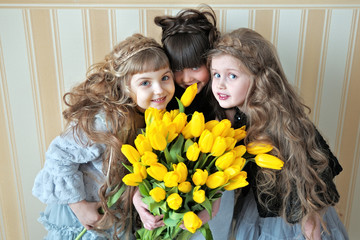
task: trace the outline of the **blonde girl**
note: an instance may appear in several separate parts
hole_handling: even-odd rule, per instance
[[[241,28],[221,37],[209,54],[209,61],[212,78],[211,83],[219,119],[226,118],[231,119],[236,128],[246,123],[247,129],[247,135],[245,139],[245,144],[258,141],[269,143],[274,146],[271,154],[275,155],[285,162],[282,170],[263,169],[254,164],[249,163],[246,169],[251,187],[244,189],[238,200],[234,214],[237,221],[235,238],[239,240],[249,239],[348,239],[345,229],[333,207],[339,200],[339,195],[332,179],[341,172],[342,168],[337,159],[331,152],[327,144],[308,117],[305,111],[307,109],[296,92],[289,83],[284,73],[275,48],[272,44],[259,34],[251,29]]]
[[[168,59],[164,51],[155,40],[138,34],[134,34],[114,47],[111,53],[106,56],[103,62],[94,65],[88,70],[86,80],[64,95],[64,100],[68,108],[62,113],[69,127],[59,136],[53,140],[46,153],[46,161],[43,168],[36,177],[32,194],[48,205],[39,220],[45,227],[48,232],[46,239],[74,239],[84,227],[88,229],[81,239],[133,239],[133,219],[134,213],[131,200],[134,190],[128,187],[121,198],[110,210],[107,206],[107,201],[122,184],[121,178],[128,172],[121,163],[128,163],[120,151],[122,144],[133,144],[138,128],[144,127],[144,118],[143,113],[148,106],[164,110],[168,102],[172,99],[174,92],[174,82]],[[104,210],[104,215],[97,212],[100,207]]]

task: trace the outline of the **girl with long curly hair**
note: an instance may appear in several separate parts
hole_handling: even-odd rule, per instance
[[[309,119],[306,113],[307,108],[286,78],[274,46],[257,32],[246,28],[240,28],[221,37],[209,54],[208,59],[212,78],[211,83],[214,100],[219,119],[229,118],[236,128],[246,124],[247,134],[243,144],[254,142],[264,142],[273,145],[271,153],[284,161],[284,166],[282,170],[276,170],[261,168],[251,162],[245,167],[248,173],[249,187],[242,190],[234,210],[234,217],[237,221],[235,227],[235,235],[237,240],[253,239],[348,239],[345,229],[333,207],[339,200],[339,195],[332,179],[341,172],[342,168],[337,159],[330,150],[326,142]]]
[[[103,61],[92,66],[88,70],[86,80],[76,86],[69,92],[64,95],[64,100],[68,108],[62,113],[68,124],[67,129],[52,141],[46,153],[46,163],[36,178],[32,194],[48,205],[39,220],[45,227],[48,232],[46,239],[74,239],[84,227],[88,230],[81,239],[133,239],[134,235],[132,199],[134,192],[134,188],[128,187],[113,207],[108,208],[107,201],[122,185],[122,178],[128,173],[122,163],[130,164],[121,151],[122,144],[133,144],[139,128],[145,127],[143,112],[149,107],[165,109],[168,102],[172,99],[174,92],[174,82],[168,59],[162,47],[154,39],[135,34],[114,47],[111,53],[107,55]],[[103,210],[104,214],[99,213],[100,206]]]

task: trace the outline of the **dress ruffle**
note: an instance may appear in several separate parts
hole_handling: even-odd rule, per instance
[[[47,236],[43,239],[50,240],[74,240],[83,229],[84,228],[78,220],[68,205],[50,204],[40,215],[39,222],[44,225],[44,226],[48,232]],[[84,240],[104,240],[111,239],[111,229],[104,233],[100,233],[93,230],[87,230],[81,239]]]
[[[305,239],[302,233],[300,224],[291,225],[287,223],[280,217],[269,217],[263,218],[259,217],[256,203],[252,191],[250,191],[245,198],[239,216],[236,217],[237,223],[235,233],[236,240],[256,240],[305,240]],[[329,207],[323,217],[325,223],[330,234],[329,234],[322,230],[322,240],[348,240],[349,238],[345,228],[333,207]]]

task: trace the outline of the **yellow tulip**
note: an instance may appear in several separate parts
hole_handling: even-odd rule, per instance
[[[159,202],[165,199],[166,195],[166,191],[163,189],[159,187],[155,187],[157,188],[151,189],[149,193],[152,198],[157,202]]]
[[[233,152],[231,151],[230,151],[219,157],[215,162],[215,166],[220,169],[223,170],[231,166],[235,159],[235,156]]]
[[[185,213],[184,218],[184,225],[187,230],[192,233],[195,233],[199,227],[200,228],[202,226],[202,222],[200,218],[193,212],[189,211],[190,212]]]
[[[191,191],[192,187],[191,183],[187,181],[183,182],[178,185],[178,190],[184,193],[187,193]]]
[[[176,127],[176,131],[177,133],[181,133],[181,132],[185,126],[187,122],[187,115],[184,113],[180,113],[174,118],[173,123],[174,123]]]
[[[172,119],[174,120],[179,113],[180,113],[179,110],[180,109],[173,109],[175,110],[171,110],[170,113]]]
[[[165,184],[165,186],[170,188],[173,187],[178,186],[179,180],[180,180],[180,176],[177,172],[173,171],[171,171],[167,172],[164,176],[164,179],[163,180]]]
[[[182,162],[181,162],[176,165],[177,164],[173,164],[174,171],[178,173],[180,177],[179,182],[180,183],[184,182],[185,181],[186,181],[188,174],[188,170],[186,165]]]
[[[151,153],[152,149],[151,145],[149,141],[143,134],[139,134],[134,141],[136,148],[140,154],[141,155],[145,154],[143,152],[150,151]]]
[[[209,176],[207,179],[206,184],[209,188],[214,189],[219,187],[227,183],[227,182],[229,178],[226,173],[222,171],[218,171],[210,175]]]
[[[227,137],[234,138],[235,134],[235,130],[232,128],[231,127],[228,131],[227,135],[224,137]]]
[[[228,151],[234,149],[235,145],[236,145],[237,141],[235,138],[231,137],[227,137],[225,138],[227,146],[226,151]]]
[[[150,143],[153,149],[159,150],[162,151],[166,148],[167,144],[166,138],[160,133],[155,133],[155,132],[149,136]]]
[[[199,146],[201,152],[205,153],[209,153],[211,151],[213,144],[214,140],[214,136],[213,135],[209,130],[205,129],[202,134],[201,134],[198,142]]]
[[[192,135],[191,128],[191,124],[189,121],[189,123],[185,125],[185,126],[182,130],[181,132],[185,139],[189,139],[195,137]]]
[[[195,142],[187,149],[186,156],[188,159],[188,160],[192,161],[196,161],[198,158],[200,153],[200,149],[197,143]]]
[[[156,164],[152,164],[148,169],[147,167],[147,173],[153,178],[159,181],[163,181],[165,174],[168,172],[166,167],[160,163],[154,163]]]
[[[233,167],[234,165],[239,166],[240,170],[242,170],[246,162],[246,159],[241,157],[237,157],[237,159],[236,157],[232,164]]]
[[[203,203],[205,200],[205,191],[200,189],[200,186],[198,186],[194,188],[193,195],[193,200],[198,203]]]
[[[251,142],[246,146],[247,152],[254,155],[263,154],[269,152],[273,149],[273,146],[269,144],[260,142]]]
[[[177,193],[172,193],[172,194],[168,196],[166,201],[168,205],[171,209],[176,210],[180,208],[182,204],[183,200],[179,194]]]
[[[222,155],[225,151],[227,148],[227,142],[225,138],[220,136],[216,137],[213,145],[211,151],[212,155],[216,157]]]
[[[156,154],[150,151],[146,151],[141,158],[141,163],[146,166],[149,166],[153,164],[158,162],[158,158]]]
[[[218,120],[211,120],[205,123],[205,129],[209,129],[207,130],[212,131],[213,127],[217,125],[219,122]]]
[[[146,167],[141,164],[140,162],[137,162],[133,164],[133,170],[135,174],[139,174],[142,178],[143,179],[144,179],[148,176],[147,175]]]
[[[191,119],[189,123],[190,124],[190,128],[191,134],[195,137],[199,137],[205,128],[205,121],[203,113],[200,113],[196,111],[193,114]]]
[[[167,132],[166,139],[167,143],[169,143],[173,141],[178,135],[178,133],[176,131],[176,125],[173,123],[171,123],[166,126],[167,128]]]
[[[231,124],[230,120],[226,119],[222,119],[217,125],[213,127],[212,132],[214,135],[215,136],[219,136],[226,137],[230,131],[231,125]]]
[[[196,168],[196,172],[193,175],[192,180],[193,182],[196,186],[203,185],[205,184],[208,177],[208,173],[207,170],[197,169]]]
[[[138,186],[140,182],[141,183],[143,179],[140,174],[130,173],[126,175],[122,178],[122,180],[126,185],[131,186]]]
[[[187,87],[180,100],[184,107],[188,107],[191,104],[197,93],[197,83],[196,83],[192,85],[188,87]]]
[[[240,128],[236,129],[235,128],[234,138],[238,141],[239,141],[245,138],[247,133],[245,130],[246,126],[245,125]]]
[[[138,151],[132,146],[128,144],[123,144],[121,148],[121,151],[127,159],[128,159],[131,164],[133,164],[139,161],[140,159],[140,155]]]
[[[224,170],[225,174],[228,174],[226,175],[230,178],[228,179],[231,179],[240,173],[242,169],[239,165],[233,165],[229,167]]]
[[[247,186],[249,184],[246,180],[247,176],[247,173],[245,171],[241,171],[238,175],[229,180],[229,184],[224,187],[225,189],[229,191],[239,188]]]
[[[234,152],[236,159],[237,157],[241,157],[245,154],[246,150],[246,147],[243,145],[238,145],[240,146],[236,146],[232,151]]]
[[[153,122],[151,121],[157,120],[161,120],[163,115],[165,111],[164,111],[154,108],[151,107],[147,109],[146,108],[144,116],[146,125],[148,125]]]
[[[275,156],[268,154],[259,154],[255,157],[255,161],[258,166],[265,168],[267,168],[279,170],[283,167],[284,163],[284,162]]]
[[[162,122],[164,122],[166,124],[170,124],[172,121],[172,117],[170,113],[171,112],[165,112],[162,118]]]

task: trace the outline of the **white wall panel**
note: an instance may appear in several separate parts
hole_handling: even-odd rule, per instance
[[[296,80],[297,61],[299,45],[299,41],[301,20],[301,9],[286,9],[284,10],[280,10],[279,16],[278,37],[277,43],[275,45],[277,46],[279,57],[289,82],[295,86]]]
[[[229,32],[242,27],[250,27],[249,24],[249,10],[245,9],[230,9],[226,11],[226,26],[225,31],[228,32]]]
[[[127,37],[135,33],[141,33],[141,25],[140,14],[139,9],[120,9],[115,11],[116,27],[116,35],[117,37],[116,42],[119,42],[123,40]]]
[[[15,146],[17,159],[13,165],[20,176],[17,183],[19,203],[24,222],[22,223],[23,229],[18,229],[24,233],[25,238],[34,239],[39,239],[40,236],[34,231],[29,231],[29,229],[38,229],[39,225],[33,216],[38,216],[43,207],[41,203],[33,197],[31,191],[35,176],[41,167],[39,159],[41,158],[37,128],[32,80],[29,63],[29,52],[27,48],[25,29],[22,10],[12,9],[6,10],[2,9],[0,15],[0,23],[12,23],[10,24],[0,24],[1,42],[3,49],[3,53],[6,81],[8,89],[9,99],[9,103],[11,110],[11,119],[14,127],[10,131],[14,136]]]
[[[71,89],[75,84],[84,80],[87,68],[86,63],[85,43],[82,12],[80,9],[61,9],[57,11],[57,22],[59,33],[59,39],[62,68],[63,80],[63,84],[65,92]]]
[[[319,127],[329,142],[330,148],[335,149],[335,142],[339,119],[341,116],[339,115],[343,89],[345,75],[349,41],[350,41],[350,34],[353,11],[350,8],[345,10],[333,10],[331,15],[327,49],[326,54],[325,70],[323,79],[319,119]]]

